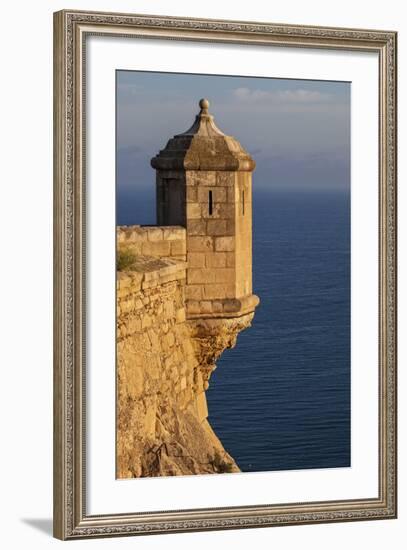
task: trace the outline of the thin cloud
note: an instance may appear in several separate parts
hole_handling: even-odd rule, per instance
[[[331,94],[316,91],[301,89],[301,88],[293,90],[278,90],[270,91],[255,89],[251,89],[242,87],[233,90],[233,95],[236,100],[247,103],[256,103],[263,102],[277,104],[317,104],[330,102],[333,98]]]
[[[122,82],[117,84],[117,92],[119,97],[122,102],[127,102],[132,101],[138,96],[143,93],[144,90],[143,86],[138,85],[133,83],[126,82]]]
[[[121,147],[117,150],[119,154],[123,155],[123,157],[136,155],[143,151],[142,147],[141,147],[137,145],[132,145],[130,146]]]

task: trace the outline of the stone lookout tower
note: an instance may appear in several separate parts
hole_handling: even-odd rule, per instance
[[[151,160],[152,167],[156,169],[157,201],[157,224],[161,226],[170,225],[185,226],[187,235],[187,261],[186,302],[188,318],[234,318],[253,312],[259,300],[252,292],[252,173],[256,163],[235,138],[224,134],[216,125],[213,116],[208,113],[209,102],[206,98],[199,101],[200,111],[190,129],[171,138],[164,149]]]

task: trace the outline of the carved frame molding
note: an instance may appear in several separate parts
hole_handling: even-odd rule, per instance
[[[396,136],[396,32],[350,29],[141,15],[86,12],[64,10],[54,14],[54,535],[59,539],[261,527],[281,525],[396,518],[396,400]],[[85,349],[86,301],[84,280],[85,268],[85,233],[84,220],[86,203],[84,162],[85,142],[83,119],[84,108],[85,38],[90,34],[201,41],[357,50],[377,52],[379,60],[379,222],[379,497],[373,499],[249,506],[163,512],[90,516],[86,514],[85,475]]]

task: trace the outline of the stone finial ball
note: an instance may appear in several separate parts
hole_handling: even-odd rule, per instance
[[[208,109],[210,104],[208,100],[204,98],[199,101],[199,105],[201,109]]]

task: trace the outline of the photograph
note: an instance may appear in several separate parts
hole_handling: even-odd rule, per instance
[[[116,408],[116,478],[121,479],[166,476],[225,474],[351,467],[351,331],[350,326],[351,286],[351,83],[347,81],[312,80],[126,70],[116,70]]]

